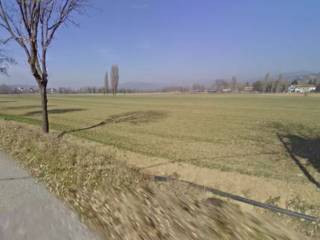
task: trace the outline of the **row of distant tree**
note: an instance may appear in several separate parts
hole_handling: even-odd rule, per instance
[[[284,79],[282,74],[279,75],[277,79],[273,79],[269,73],[267,73],[264,80],[259,80],[252,83],[253,90],[258,92],[269,93],[279,93],[288,91],[288,86],[289,88],[290,82],[289,81]]]
[[[263,80],[259,80],[252,82],[245,82],[237,81],[237,77],[232,77],[232,79],[228,80],[221,79],[217,80],[211,85],[207,85],[196,83],[190,87],[184,86],[170,86],[159,89],[149,90],[149,92],[226,92],[250,92],[273,93],[278,93],[287,92],[290,85],[307,84],[317,86],[316,91],[320,93],[320,74],[307,75],[289,80],[284,78],[281,74],[274,78],[268,72]],[[116,64],[111,67],[110,75],[107,71],[105,78],[103,87],[96,87],[92,86],[75,89],[61,87],[59,88],[49,88],[47,93],[59,93],[63,94],[76,93],[92,93],[90,94],[99,93],[110,93],[114,94],[119,93],[131,93],[140,92],[143,90],[135,89],[131,89],[119,88],[119,68]],[[34,93],[39,91],[36,87],[30,88],[15,87],[4,85],[0,85],[0,94]]]
[[[296,78],[292,80],[285,79],[281,73],[278,77],[278,78],[274,79],[269,73],[267,73],[264,79],[265,80],[262,80],[256,81],[252,83],[253,89],[254,91],[266,93],[279,93],[288,91],[288,87],[291,85],[295,85],[304,84],[315,86],[317,92],[320,92],[320,74],[305,75],[301,77]]]
[[[20,92],[18,90],[18,88],[14,88],[4,84],[0,85],[0,94],[12,94]]]
[[[316,91],[320,92],[320,74],[307,75],[291,80],[285,79],[281,73],[275,78],[270,75],[268,72],[263,79],[252,82],[239,82],[235,76],[230,80],[225,80],[223,79],[217,80],[210,86],[206,86],[203,84],[196,83],[192,85],[191,89],[182,88],[182,91],[187,91],[189,90],[199,92],[209,91],[220,92],[240,92],[244,91],[248,92],[249,91],[265,93],[278,93],[287,92],[290,85],[307,84],[316,86]],[[175,87],[177,90],[179,88]]]
[[[48,88],[48,93],[50,94],[54,93],[63,94],[87,93],[93,94],[98,93],[105,94],[106,92],[106,88],[104,87],[97,87],[91,86],[93,87],[88,86],[90,87],[82,87],[78,89],[68,88],[63,87],[55,88]],[[39,93],[39,89],[36,87],[24,88],[12,86],[10,85],[9,85],[4,84],[0,85],[0,94],[28,94]],[[121,89],[117,89],[117,93],[132,93],[139,92],[139,90],[128,89],[120,88]],[[112,89],[109,89],[109,93],[112,93]]]

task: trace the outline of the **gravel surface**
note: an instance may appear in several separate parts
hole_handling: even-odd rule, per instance
[[[88,227],[81,223],[76,214],[74,213],[59,200],[45,189],[42,184],[38,183],[25,171],[20,167],[14,161],[4,154],[0,152],[0,240],[49,240],[53,239],[66,240],[86,240],[88,239],[93,240],[100,239],[98,235],[89,230]]]

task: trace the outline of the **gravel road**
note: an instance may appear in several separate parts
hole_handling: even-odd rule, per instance
[[[3,240],[54,240],[92,240],[101,239],[98,235],[89,230],[88,227],[80,222],[76,214],[67,207],[59,200],[55,196],[48,192],[42,184],[38,183],[24,170],[18,166],[16,162],[0,151],[0,239]]]

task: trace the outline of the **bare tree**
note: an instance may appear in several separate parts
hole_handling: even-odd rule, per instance
[[[263,92],[270,92],[271,90],[271,83],[270,85],[271,76],[269,72],[265,75],[265,76],[263,84]]]
[[[271,76],[269,72],[267,73],[266,73],[264,81],[265,79],[266,82],[270,80]]]
[[[109,89],[109,82],[108,77],[109,79],[108,74],[108,72],[106,72],[104,82],[104,87],[105,85],[104,90],[105,94],[108,93]]]
[[[45,133],[49,132],[49,126],[47,104],[47,86],[48,82],[47,59],[47,53],[49,45],[51,44],[58,29],[63,25],[69,22],[73,23],[70,17],[73,12],[78,12],[86,1],[87,0],[14,0],[10,1],[4,0],[0,0],[0,29],[5,30],[9,35],[9,40],[14,40],[24,51],[33,76],[37,83],[40,90],[42,109],[42,128]]]
[[[118,89],[119,77],[119,69],[118,65],[112,65],[111,70],[111,86],[113,95],[116,95]]]

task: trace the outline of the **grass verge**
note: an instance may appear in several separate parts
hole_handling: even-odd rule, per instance
[[[44,135],[36,128],[19,123],[0,121],[0,147],[22,163],[36,177],[45,183],[49,189],[66,202],[79,213],[82,219],[101,232],[106,239],[259,239],[301,239],[276,222],[272,222],[242,211],[236,206],[217,199],[211,198],[201,192],[196,192],[183,185],[168,185],[156,184],[152,182],[136,169],[127,167],[125,163],[114,160],[114,156],[98,152],[91,144],[87,147],[80,146],[75,142],[52,135]]]

